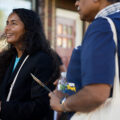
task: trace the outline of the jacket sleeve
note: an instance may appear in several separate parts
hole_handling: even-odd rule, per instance
[[[50,106],[49,105],[49,101],[48,92],[46,90],[33,80],[31,76],[29,75],[30,76],[26,79],[30,78],[32,82],[31,83],[30,92],[31,94],[29,100],[23,101],[16,101],[2,102],[1,111],[1,118],[4,120],[37,120],[41,120],[51,112]],[[33,71],[31,72],[38,78],[45,83],[47,82],[52,74],[53,69],[52,65],[52,61],[49,57],[45,56],[47,57],[43,56],[45,57],[41,58],[40,62],[38,61],[35,66]],[[53,85],[49,85],[51,86],[47,86],[51,89],[53,89]]]

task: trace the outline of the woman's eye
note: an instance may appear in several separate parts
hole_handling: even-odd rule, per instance
[[[12,23],[13,25],[17,25],[17,23]]]

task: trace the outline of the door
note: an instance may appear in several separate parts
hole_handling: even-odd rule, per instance
[[[68,67],[68,65],[72,52],[73,49],[75,45],[75,20],[69,18],[61,17],[57,17],[56,20],[56,50],[58,54],[59,54],[62,59],[62,60],[66,67]]]

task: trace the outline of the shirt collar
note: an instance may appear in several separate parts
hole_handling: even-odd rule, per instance
[[[111,14],[113,14],[120,11],[120,2],[116,2],[118,3],[115,3],[106,7],[98,12],[98,14],[94,17],[96,18],[101,17],[105,17]]]

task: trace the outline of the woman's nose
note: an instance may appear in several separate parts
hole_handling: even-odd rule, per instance
[[[6,25],[5,28],[5,32],[9,30],[10,30],[10,25]]]

